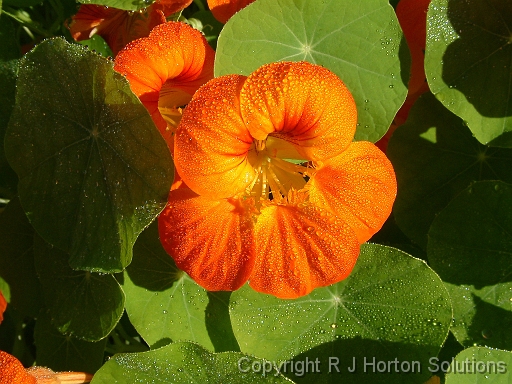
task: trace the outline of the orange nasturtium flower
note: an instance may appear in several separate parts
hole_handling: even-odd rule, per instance
[[[131,89],[139,98],[151,115],[155,124],[168,143],[172,148],[172,135],[181,118],[183,107],[191,100],[192,96],[197,89],[213,77],[214,52],[202,34],[197,30],[184,23],[178,22],[170,22],[156,26],[148,37],[139,39],[130,43],[116,56],[114,68],[117,72],[125,75],[130,84]]]
[[[361,244],[379,230],[390,213],[396,194],[396,182],[392,165],[382,152],[369,142],[352,142],[356,130],[357,116],[354,100],[343,82],[328,69],[305,62],[280,62],[265,65],[248,76],[230,75],[215,78],[199,89],[187,107],[176,133],[174,155],[176,169],[187,185],[170,192],[167,206],[159,217],[160,238],[165,249],[175,260],[176,264],[207,290],[236,290],[248,280],[253,289],[282,298],[295,298],[307,294],[317,287],[330,285],[347,277],[355,264]]]
[[[428,86],[424,68],[424,63],[426,43],[426,21],[428,8],[431,0],[400,0],[396,8],[396,14],[405,37],[411,54],[411,72],[408,87],[408,94],[404,103],[396,115],[393,122],[385,136],[375,144],[382,150],[386,151],[389,140],[395,130],[407,120],[408,114],[412,106],[420,96],[428,90]]]
[[[25,369],[21,362],[15,357],[4,351],[0,351],[0,384],[65,384],[63,383],[72,384],[90,383],[93,375],[81,372],[54,372],[48,368],[40,367],[32,367]]]
[[[7,302],[1,291],[0,292],[0,324],[3,320],[3,315],[5,311],[7,308]]]
[[[77,14],[73,16],[69,27],[71,35],[76,41],[87,40],[97,34],[103,37],[115,55],[129,42],[139,38],[148,36],[151,30],[157,25],[166,22],[166,17],[183,9],[190,5],[193,0],[158,0],[147,8],[137,12],[132,12],[104,6],[87,4],[81,5]]]
[[[256,0],[207,0],[208,5],[213,15],[216,19],[222,23],[226,23],[234,14]]]

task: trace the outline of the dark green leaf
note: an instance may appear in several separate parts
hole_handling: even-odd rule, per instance
[[[427,77],[431,90],[448,109],[465,120],[476,138],[482,143],[486,144],[495,140],[494,145],[512,147],[512,95],[511,91],[512,55],[511,35],[512,25],[512,2],[508,0],[477,0],[467,1],[433,0],[428,11],[427,43],[425,63]],[[510,133],[500,138],[506,132]]]
[[[153,347],[165,345],[172,341],[183,340],[188,340],[197,342],[210,350],[214,349],[206,328],[205,319],[205,311],[208,304],[207,292],[176,267],[173,260],[163,249],[158,237],[158,228],[155,222],[142,233],[134,248],[134,258],[132,264],[125,270],[123,288],[126,294],[126,310],[133,325],[147,343]]]
[[[234,331],[242,352],[264,357],[272,361],[315,361],[318,357],[323,375],[310,371],[302,378],[288,368],[287,376],[298,382],[314,382],[337,383],[344,379],[351,383],[422,383],[430,376],[426,368],[430,357],[436,356],[448,333],[451,317],[451,306],[447,292],[438,276],[423,262],[393,248],[367,243],[362,248],[358,261],[352,273],[346,280],[328,287],[317,289],[307,296],[294,300],[281,300],[271,296],[260,294],[245,286],[232,294],[230,308]],[[365,357],[370,364],[374,356],[377,361],[399,361],[399,371],[402,362],[418,361],[421,371],[409,364],[409,373],[405,375],[374,373],[369,365],[365,373]],[[356,361],[356,374],[348,372]],[[330,361],[335,368],[330,369],[332,375],[328,375]],[[403,364],[402,372],[408,368]]]
[[[25,7],[29,7],[35,5],[40,4],[44,1],[42,0],[3,0],[3,5],[7,5],[24,8]]]
[[[398,185],[398,193],[393,211],[397,224],[405,234],[422,247],[426,248],[428,230],[436,214],[444,208],[452,198],[469,186],[472,181],[496,179],[512,182],[510,167],[512,160],[512,150],[486,147],[478,142],[459,118],[443,107],[441,103],[429,93],[422,96],[411,109],[407,122],[395,131],[389,143],[387,153],[395,169]]]
[[[97,341],[107,336],[115,326],[123,314],[125,298],[122,290],[117,281],[112,275],[91,273],[87,271],[72,271],[67,261],[70,255],[48,244],[40,237],[36,235],[34,239],[34,253],[37,271],[43,287],[43,292],[54,326],[63,334],[72,334],[76,337],[89,341]]]
[[[9,202],[5,209],[0,215],[0,274],[5,281],[9,284],[10,292],[10,305],[18,312],[21,317],[28,316],[34,317],[38,314],[41,303],[41,287],[34,264],[33,244],[34,232],[17,198]]]
[[[206,327],[216,352],[235,351],[241,351],[233,332],[229,311],[229,303],[232,292],[226,292],[220,291],[218,292],[208,292],[209,301],[205,311],[206,319]]]
[[[77,1],[83,4],[93,4],[102,5],[114,8],[131,11],[136,11],[147,7],[156,1],[154,0],[79,0]]]
[[[451,296],[454,308],[454,321],[451,331],[464,346],[483,345],[497,348],[512,349],[512,298],[512,186],[500,182],[488,181],[475,183],[452,200],[439,214],[433,222],[429,232],[428,257],[432,267],[446,283]]]
[[[42,311],[38,316],[35,329],[35,342],[37,350],[37,365],[48,367],[55,371],[77,371],[90,373],[92,374],[102,366],[104,359],[104,352],[106,339],[98,342],[89,342],[78,339],[70,335],[62,335],[51,323],[49,312]]]
[[[306,0],[260,0],[251,4],[235,15],[227,23],[219,36],[215,62],[215,76],[234,73],[247,75],[265,63],[287,60],[297,61],[304,60],[321,65],[332,71],[344,81],[355,98],[358,109],[359,120],[356,139],[375,142],[384,135],[405,98],[407,91],[404,81],[408,82],[409,60],[405,59],[402,64],[399,56],[408,56],[402,33],[392,7],[387,0],[348,0],[344,1]]]
[[[275,371],[271,362],[235,352],[227,352],[215,354],[211,353],[199,345],[187,342],[180,342],[147,352],[128,354],[119,354],[110,359],[95,375],[91,384],[140,383],[188,383],[243,384],[274,383],[292,383]],[[263,365],[268,371],[252,372],[251,367],[253,363],[259,364],[260,369]]]
[[[51,39],[43,42],[22,59],[17,84],[16,103],[5,140],[7,157],[20,179],[18,189],[22,205],[36,231],[47,241],[70,254],[70,265],[76,269],[105,272],[120,271],[131,262],[132,247],[138,235],[164,207],[172,179],[172,160],[167,146],[146,110],[131,91],[126,80],[114,71],[111,62],[79,45],[66,43],[63,39]]]
[[[15,31],[11,21],[5,14],[0,17],[0,198],[13,198],[16,191],[17,181],[17,176],[8,163],[4,153],[4,139],[5,133],[14,104],[15,96],[15,88],[18,58],[21,56],[19,46],[15,36]]]
[[[489,383],[496,384],[510,384],[512,381],[512,352],[479,347],[471,347],[458,354],[448,369],[445,379],[445,384],[485,384]]]
[[[214,18],[211,12],[206,10],[194,13],[187,21],[195,28],[201,31],[212,48],[216,50],[217,44],[217,40],[220,33],[224,25]]]

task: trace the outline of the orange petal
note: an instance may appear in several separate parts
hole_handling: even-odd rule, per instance
[[[103,32],[112,29],[108,27],[112,23],[118,27],[123,22],[124,18],[129,13],[115,8],[108,8],[103,6],[86,4],[82,4],[76,14],[72,17],[72,21],[68,27],[73,38],[77,41],[90,39],[94,34]]]
[[[129,44],[116,56],[114,69],[127,77],[132,90],[146,107],[152,116],[155,123],[164,137],[168,138],[167,124],[158,109],[159,105],[165,108],[175,109],[188,103],[197,89],[213,77],[213,66],[214,52],[202,34],[185,23],[177,22],[170,22],[156,26],[148,37],[136,40]]]
[[[249,279],[251,287],[257,291],[274,295],[280,298],[295,298],[308,294],[315,288],[330,285],[347,277],[355,265],[359,252],[359,244],[354,233],[349,226],[331,214],[326,210],[307,203],[303,203],[296,206],[275,205],[264,208],[259,216],[255,227],[256,251],[258,257],[252,274]]]
[[[229,18],[230,18],[237,12],[249,4],[256,0],[208,0],[207,2],[210,9],[213,15],[216,19],[222,23],[226,23]]]
[[[88,383],[93,379],[93,375],[83,372],[55,372],[50,369],[43,367],[34,366],[34,367],[27,368],[26,372],[35,378],[37,384],[79,384]]]
[[[337,216],[344,220],[356,233],[360,244],[366,241],[380,229],[390,214],[396,195],[397,188],[395,175],[392,165],[385,155],[373,144],[368,142],[354,142],[340,155],[332,159],[319,168],[309,182],[310,187],[309,194],[310,201],[315,204],[326,207]]]
[[[396,8],[396,14],[409,46],[416,46],[424,50],[426,43],[426,21],[428,8],[431,0],[400,0]]]
[[[286,140],[294,144],[301,155],[307,160],[323,160],[334,156],[342,152],[352,140],[356,130],[357,118],[356,106],[352,96],[342,81],[330,71],[320,66],[304,62],[281,62],[264,65],[250,75],[244,84],[240,94],[240,100],[242,116],[252,136],[259,140],[265,140],[269,134]]]
[[[23,366],[19,360],[13,356],[3,351],[0,351],[0,384],[10,384],[14,383],[19,384],[36,384],[36,378],[28,374]]]
[[[409,84],[409,94],[423,93],[428,90],[424,68],[424,55],[426,43],[426,23],[428,7],[431,0],[400,0],[396,9],[396,14],[410,50],[411,56],[411,74]]]
[[[212,198],[224,198],[231,197],[244,190],[254,177],[255,171],[246,157],[251,147],[253,140],[241,119],[238,95],[238,90],[246,77],[237,75],[229,75],[214,79],[197,91],[193,99],[186,108],[175,137],[175,150],[174,155],[176,168],[186,184],[197,193]]]
[[[184,9],[190,5],[193,1],[194,0],[160,0],[153,4],[154,6],[158,6],[160,8],[164,11],[165,15],[170,15],[180,11]]]
[[[74,39],[78,41],[88,39],[97,34],[103,37],[115,55],[127,44],[135,39],[148,36],[151,30],[157,25],[165,22],[164,8],[156,3],[143,10],[136,12],[130,12],[123,10],[96,5],[81,5],[77,14],[72,17],[72,21],[69,26],[70,32]]]
[[[253,240],[253,224],[250,212],[251,207],[236,199],[220,200],[211,200],[197,195],[189,189],[181,188],[170,192],[168,205],[159,216],[159,227],[160,239],[165,249],[174,259],[178,267],[188,273],[198,284],[211,291],[224,290],[236,290],[246,282],[253,268],[255,258]]]
[[[7,307],[7,302],[1,291],[0,292],[0,324],[3,320],[3,315]]]

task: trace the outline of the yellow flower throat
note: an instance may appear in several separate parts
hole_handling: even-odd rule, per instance
[[[302,163],[307,163],[307,160],[301,160],[301,157],[291,143],[277,137],[269,136],[264,140],[255,140],[253,143],[248,155],[249,161],[255,171],[255,174],[251,182],[246,188],[244,195],[246,197],[253,197],[257,208],[271,200],[275,203],[281,204],[286,203],[290,192],[302,190],[306,185],[306,177],[311,177],[314,171],[311,165],[305,166],[284,159],[296,159]]]

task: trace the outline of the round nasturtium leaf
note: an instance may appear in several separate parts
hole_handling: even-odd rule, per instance
[[[34,265],[33,240],[34,236],[34,231],[27,219],[21,206],[18,198],[14,198],[7,205],[0,215],[0,275],[9,286],[10,294],[9,306],[14,308],[23,319],[25,316],[36,317],[42,302],[41,291],[41,286]]]
[[[477,139],[484,144],[490,143],[497,146],[512,147],[512,93],[510,92],[512,67],[512,2],[508,0],[480,0],[464,1],[432,0],[429,8],[427,22],[427,40],[425,60],[426,75],[431,90],[443,104],[447,108],[465,121]]]
[[[86,271],[78,271],[72,270],[67,262],[68,254],[48,244],[39,235],[34,236],[34,254],[36,270],[41,282],[44,299],[54,326],[63,334],[70,334],[85,341],[98,341],[106,337],[114,328],[123,314],[125,299],[124,293],[113,275],[93,273]]]
[[[445,384],[485,384],[489,383],[496,384],[510,384],[512,380],[512,352],[508,351],[478,347],[471,347],[460,352],[450,366],[446,368]]]
[[[237,352],[211,353],[198,344],[187,342],[177,342],[158,349],[146,352],[126,354],[118,354],[113,357],[95,374],[91,384],[152,383],[177,383],[243,384],[276,383],[292,383],[274,369],[272,362],[250,356]],[[252,366],[259,367],[259,371],[253,370]]]
[[[364,244],[354,270],[347,279],[331,286],[317,289],[307,296],[293,300],[284,300],[255,292],[246,285],[231,295],[230,312],[234,331],[242,352],[260,356],[272,361],[320,361],[319,366],[323,376],[331,373],[332,377],[325,379],[321,382],[338,382],[345,380],[351,383],[423,383],[430,376],[427,369],[429,357],[436,356],[447,336],[452,314],[449,296],[441,280],[424,262],[393,248],[374,244]],[[376,361],[398,361],[398,369],[401,373],[395,371],[384,374],[370,368],[374,357]],[[300,379],[288,364],[286,375],[293,380]],[[317,372],[310,372],[303,378],[311,380],[319,376]],[[356,372],[351,371],[355,362]],[[407,365],[404,361],[417,363]]]
[[[497,348],[512,349],[512,255],[510,251],[512,247],[512,186],[498,181],[476,182],[456,197],[441,211],[433,222],[429,232],[429,238],[427,251],[430,264],[446,284],[452,299],[454,311],[454,319],[451,330],[463,346],[482,345]]]
[[[406,96],[409,66],[408,52],[394,11],[387,0],[329,0],[258,0],[240,11],[227,22],[218,38],[215,62],[215,75],[236,74],[248,75],[263,64],[278,61],[306,61],[324,66],[335,73],[348,87],[355,99],[358,111],[358,125],[355,140],[377,141],[384,135]]]
[[[16,104],[9,125],[5,141],[6,156],[19,177],[18,191],[22,205],[32,225],[45,240],[70,254],[69,264],[76,269],[103,272],[119,272],[131,262],[132,248],[138,235],[165,206],[173,175],[172,160],[167,146],[145,108],[131,91],[127,81],[113,70],[112,62],[76,44],[70,45],[61,38],[45,40],[22,59],[17,82]]]
[[[47,367],[55,371],[74,371],[91,373],[92,374],[101,367],[104,361],[105,348],[107,340],[106,338],[96,342],[88,342],[69,335],[62,335],[51,323],[51,314],[47,311],[41,311],[37,317],[34,334],[34,340],[37,351],[37,365]]]
[[[19,43],[16,38],[16,31],[13,24],[8,16],[4,14],[0,16],[0,198],[5,198],[9,199],[13,198],[16,193],[17,183],[17,176],[8,163],[4,151],[4,138],[10,116],[14,106],[17,67],[19,57],[21,57]],[[0,2],[0,12],[1,10],[1,0]]]
[[[153,347],[167,344],[172,341],[183,340],[194,341],[213,351],[213,346],[208,333],[205,322],[205,313],[208,302],[208,296],[206,291],[195,283],[185,272],[179,270],[170,256],[165,252],[158,238],[158,226],[155,222],[143,232],[135,244],[133,261],[124,273],[123,289],[126,295],[126,310],[132,324],[148,344]]]
[[[462,120],[447,110],[432,94],[428,93],[420,97],[411,110],[407,121],[394,132],[388,146],[387,153],[394,167],[397,176],[398,192],[393,211],[397,225],[412,240],[425,249],[427,244],[427,233],[434,218],[451,200],[455,196],[469,186],[473,181],[497,179],[512,183],[512,173],[509,168],[512,161],[512,150],[505,148],[494,148],[483,145],[476,140]]]
[[[84,4],[88,4],[101,5],[118,9],[130,11],[137,11],[150,6],[156,0],[78,0],[79,3]]]

